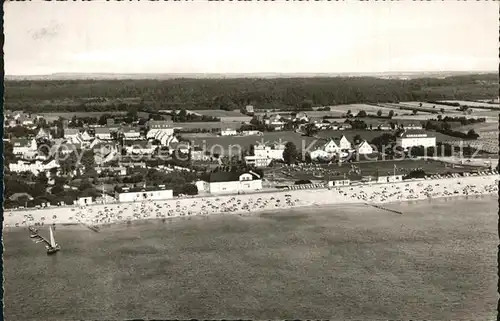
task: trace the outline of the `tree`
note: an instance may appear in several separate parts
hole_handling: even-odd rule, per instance
[[[467,134],[467,138],[476,139],[480,136],[475,132],[475,130],[474,129],[470,129]]]
[[[366,117],[367,115],[367,114],[364,110],[360,110],[356,116],[357,117]]]
[[[95,165],[94,151],[90,149],[91,150],[88,150],[84,151],[81,159],[81,166],[83,166],[85,171],[86,172],[90,172],[90,171],[95,169],[96,163]]]
[[[445,109],[443,107],[442,109],[441,107],[440,112],[444,114],[445,113]]]
[[[254,156],[255,154],[255,147],[252,143],[249,147],[249,149],[248,153],[250,156]]]
[[[383,111],[379,109],[377,112],[377,116],[380,117],[381,117],[383,112],[381,112]]]
[[[361,142],[362,139],[360,135],[358,134],[356,135],[355,135],[353,139],[354,143],[356,143],[356,144],[360,142]]]
[[[48,182],[48,179],[45,173],[46,172],[40,172],[36,177],[36,183],[38,183],[42,185],[47,186]]]
[[[298,152],[296,146],[293,142],[287,142],[285,145],[285,149],[283,152],[283,160],[284,160],[286,164],[295,164],[297,161],[298,156]]]
[[[415,109],[413,109],[412,112],[413,115],[416,115],[418,111]]]
[[[307,136],[314,136],[318,131],[318,130],[314,124],[308,123],[310,124],[308,124],[304,126],[305,134]]]
[[[392,110],[390,110],[388,115],[390,119],[391,118],[394,116],[394,111]]]
[[[347,119],[348,118],[352,117],[352,113],[350,109],[349,109],[346,114]]]

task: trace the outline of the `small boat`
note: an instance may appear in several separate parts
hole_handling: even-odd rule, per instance
[[[49,227],[50,239],[49,237],[50,243],[46,245],[47,253],[49,255],[53,254],[59,251],[60,250],[60,246],[56,243],[54,236],[53,229],[52,231],[52,226]]]
[[[31,227],[29,227],[29,231],[31,232],[30,238],[37,238],[39,237],[38,233],[38,229],[35,229]]]

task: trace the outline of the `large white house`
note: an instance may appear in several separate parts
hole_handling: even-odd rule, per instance
[[[323,146],[321,149],[327,153],[336,153],[340,152],[341,149],[339,145],[332,139],[325,144]]]
[[[231,193],[240,193],[256,191],[262,189],[262,177],[253,171],[245,172],[232,172],[223,171],[219,172],[213,172],[206,175],[203,179],[195,182],[199,192],[207,192],[212,194]]]
[[[346,135],[342,135],[342,137],[340,139],[338,146],[339,146],[341,150],[350,150],[352,149],[352,145],[350,141],[344,136]]]
[[[356,145],[355,149],[357,154],[364,155],[371,154],[374,152],[372,146],[366,141],[362,141],[360,144]]]
[[[269,146],[263,145],[258,145],[254,147],[254,155],[256,158],[265,159],[283,160],[283,153],[285,149],[285,145],[283,144],[276,144],[274,145]]]
[[[148,129],[146,136],[147,139],[157,140],[160,141],[160,144],[166,146],[173,142],[177,142],[174,136],[174,129],[172,121],[160,121],[150,120],[147,125]]]
[[[396,146],[401,146],[404,150],[415,146],[434,147],[436,146],[436,137],[428,135],[425,131],[419,130],[405,130],[400,136],[396,138]]]

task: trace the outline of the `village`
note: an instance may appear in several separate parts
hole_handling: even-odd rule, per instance
[[[201,111],[167,110],[156,112],[138,111],[115,113],[44,114],[36,114],[5,110],[6,208],[14,208],[80,205],[167,199],[192,195],[238,194],[287,188],[294,189],[293,184],[319,188],[347,180],[371,182],[388,175],[402,177],[418,170],[431,174],[473,171],[483,168],[492,169],[498,163],[492,151],[479,150],[478,158],[484,157],[488,161],[451,163],[441,161],[455,155],[472,156],[471,142],[476,143],[479,135],[472,130],[465,134],[451,131],[446,133],[464,135],[464,139],[428,129],[431,125],[461,123],[482,125],[489,122],[487,117],[472,116],[468,113],[450,112],[444,117],[415,120],[415,109],[406,113],[408,104],[401,103],[400,109],[375,108],[371,105],[345,105],[340,108],[321,107],[311,111],[295,111],[289,112],[255,109],[252,105],[234,111],[218,110]],[[418,110],[424,115],[421,102]],[[432,156],[442,158],[433,161]]]

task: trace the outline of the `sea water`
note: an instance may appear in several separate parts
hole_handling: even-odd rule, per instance
[[[402,211],[403,215],[364,206],[336,206],[299,209],[248,216],[229,215],[137,223],[104,227],[99,234],[86,229],[58,226],[54,234],[62,249],[55,255],[47,256],[43,244],[35,244],[25,229],[13,229],[4,233],[4,311],[6,320],[123,319],[132,318],[230,318],[273,319],[291,318],[366,319],[489,319],[496,314],[497,197],[488,196],[466,199],[449,199],[383,205],[389,208]],[[41,228],[39,232],[48,234],[48,228]]]

